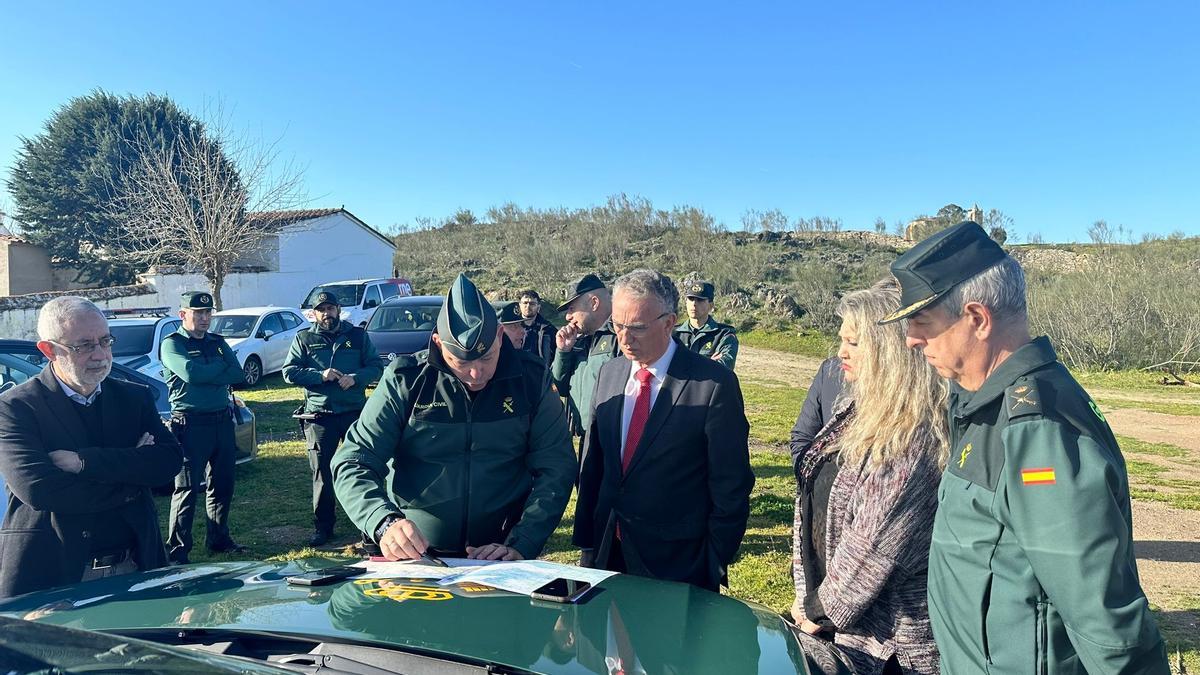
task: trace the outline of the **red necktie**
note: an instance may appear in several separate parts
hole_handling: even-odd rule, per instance
[[[636,376],[639,386],[628,430],[622,458],[622,470],[626,471],[639,443],[649,416],[650,408],[651,381],[653,374],[647,369],[643,367],[636,372]]]

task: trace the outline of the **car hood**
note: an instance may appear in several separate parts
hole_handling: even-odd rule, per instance
[[[406,355],[425,349],[429,346],[431,331],[372,331],[369,335],[372,343],[380,354],[385,356],[389,354]]]
[[[245,342],[249,338],[227,338],[226,341],[229,347],[235,349],[241,344]]]
[[[543,673],[608,673],[614,658],[636,659],[647,672],[675,671],[695,674],[753,672],[819,672],[805,650],[828,649],[808,639],[803,646],[779,615],[766,608],[678,583],[656,581],[620,574],[603,581],[584,602],[574,605],[535,602],[528,597],[473,585],[437,586],[435,581],[358,578],[320,587],[288,586],[284,577],[333,563],[327,560],[280,563],[256,562],[199,564],[155,570],[26,595],[0,603],[0,613],[89,630],[130,631],[167,627],[265,632],[434,652]]]

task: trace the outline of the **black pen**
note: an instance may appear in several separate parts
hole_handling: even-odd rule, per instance
[[[419,560],[424,561],[433,566],[445,567],[449,567],[448,564],[439,558],[431,554],[427,551],[420,556]]]

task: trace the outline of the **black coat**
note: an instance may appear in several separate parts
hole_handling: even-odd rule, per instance
[[[841,360],[837,357],[831,357],[822,362],[808,390],[806,397],[790,435],[790,451],[794,471],[798,474],[800,461],[817,434],[833,416],[832,411],[837,400],[841,395],[845,387],[844,374],[841,368]]]
[[[47,365],[41,374],[0,395],[0,469],[11,493],[0,534],[0,598],[79,581],[90,552],[91,529],[103,518],[121,517],[137,537],[134,556],[140,570],[166,565],[166,558],[150,488],[170,481],[181,468],[182,454],[176,439],[163,425],[148,388],[109,377],[102,382],[99,398],[102,414],[101,445],[93,446],[77,412]],[[61,449],[77,451],[85,465],[78,475],[54,467],[48,452]],[[145,431],[155,436],[155,443],[134,448]]]
[[[624,475],[621,468],[621,426],[624,390],[633,363],[620,357],[602,366],[594,396],[592,422],[587,434],[581,469],[574,536],[575,545],[596,550],[596,566],[605,567],[616,523],[620,524],[622,547],[641,567],[630,566],[630,572],[656,578],[687,582],[715,590],[740,547],[749,514],[749,496],[754,483],[748,452],[748,426],[738,379],[731,369],[680,347],[675,352],[637,448]]]

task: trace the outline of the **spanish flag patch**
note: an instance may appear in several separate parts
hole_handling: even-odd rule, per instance
[[[1024,485],[1056,484],[1055,470],[1051,467],[1045,467],[1043,468],[1030,468],[1021,470],[1021,477]]]

